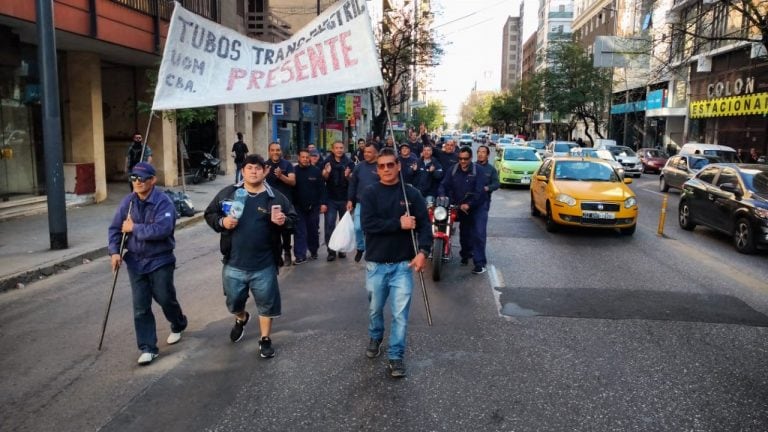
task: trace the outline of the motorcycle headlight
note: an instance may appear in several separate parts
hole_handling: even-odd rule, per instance
[[[569,206],[574,206],[576,203],[576,199],[566,194],[560,193],[555,196],[555,200],[558,202],[563,203]]]
[[[448,213],[447,209],[444,207],[436,207],[434,210],[434,217],[436,221],[443,221],[447,219]]]
[[[628,209],[633,207],[637,205],[637,201],[635,197],[628,197],[624,202],[624,207]]]

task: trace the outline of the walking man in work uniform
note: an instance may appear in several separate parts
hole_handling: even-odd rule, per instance
[[[361,224],[366,237],[366,286],[369,302],[369,322],[368,326],[369,342],[366,352],[367,358],[374,358],[379,355],[384,332],[384,321],[383,310],[389,296],[392,315],[388,354],[388,364],[390,375],[397,378],[406,376],[404,358],[409,311],[413,289],[413,271],[423,271],[432,241],[431,228],[424,200],[418,190],[411,186],[401,184],[399,176],[400,164],[394,150],[385,148],[381,150],[377,158],[378,182],[368,187],[361,197]],[[415,231],[419,251],[414,250],[411,234]]]
[[[156,179],[154,167],[148,163],[140,162],[133,166],[130,175],[134,191],[122,200],[108,229],[109,236],[108,251],[111,257],[112,270],[116,271],[124,259],[127,265],[132,294],[134,324],[138,349],[142,352],[137,362],[141,365],[149,365],[158,355],[156,323],[152,308],[153,298],[161,307],[164,315],[170,323],[171,331],[166,341],[170,345],[180,341],[182,332],[187,326],[187,320],[177,299],[174,284],[175,257],[174,253],[175,243],[174,235],[176,216],[174,205],[168,195],[155,188]],[[125,253],[123,258],[120,254],[121,238],[126,234]]]
[[[445,175],[438,189],[438,196],[448,196],[451,203],[459,207],[458,217],[460,233],[460,250],[461,264],[466,265],[470,259],[478,259],[474,263],[473,273],[480,274],[486,271],[480,257],[475,257],[475,250],[478,245],[475,240],[474,217],[477,210],[485,201],[484,181],[482,179],[483,174],[471,160],[473,150],[469,147],[462,147],[458,154],[458,162],[450,169],[445,170]]]

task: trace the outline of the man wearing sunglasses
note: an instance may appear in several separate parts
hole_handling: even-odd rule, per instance
[[[377,170],[379,181],[369,186],[361,197],[361,225],[365,234],[366,286],[369,302],[368,312],[369,316],[368,332],[370,337],[365,356],[372,359],[379,355],[384,332],[383,309],[389,296],[392,315],[388,354],[390,375],[395,378],[407,376],[403,357],[405,352],[407,325],[413,289],[413,271],[422,271],[426,264],[426,259],[430,252],[432,240],[431,228],[423,196],[413,186],[401,184],[399,175],[401,167],[394,149],[382,148],[377,158]],[[414,248],[411,235],[415,230],[418,252]]]
[[[156,180],[154,166],[145,162],[139,162],[131,169],[130,176],[134,191],[122,200],[109,227],[109,241],[108,250],[111,257],[112,270],[116,271],[123,260],[126,262],[132,291],[134,324],[138,348],[142,353],[137,361],[141,365],[149,365],[158,355],[155,319],[151,308],[153,297],[161,307],[166,318],[170,323],[170,333],[166,341],[170,345],[180,341],[182,332],[187,326],[187,319],[183,312],[177,299],[174,284],[175,257],[174,253],[175,207],[169,196],[155,188]],[[120,255],[121,238],[126,236],[124,257]]]
[[[472,161],[472,149],[468,147],[462,147],[458,154],[458,163],[451,168],[445,170],[445,175],[438,189],[438,196],[448,196],[451,203],[459,207],[458,218],[460,230],[460,250],[461,264],[466,265],[471,257],[475,260],[472,272],[476,274],[485,273],[485,264],[480,253],[475,252],[480,245],[475,236],[475,227],[476,211],[484,204],[487,193],[484,189],[485,183],[483,179],[483,174]]]

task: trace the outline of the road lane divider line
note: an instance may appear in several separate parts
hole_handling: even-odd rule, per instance
[[[501,292],[498,288],[505,288],[506,286],[504,282],[502,273],[492,264],[488,264],[487,268],[489,276],[489,280],[494,299],[496,306],[496,310],[499,317],[504,318],[504,316],[502,313],[502,305],[500,300]]]

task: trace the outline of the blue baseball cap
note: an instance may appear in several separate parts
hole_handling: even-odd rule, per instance
[[[138,162],[132,169],[130,175],[137,175],[143,177],[152,177],[156,175],[156,171],[154,167],[150,164],[145,162]]]

